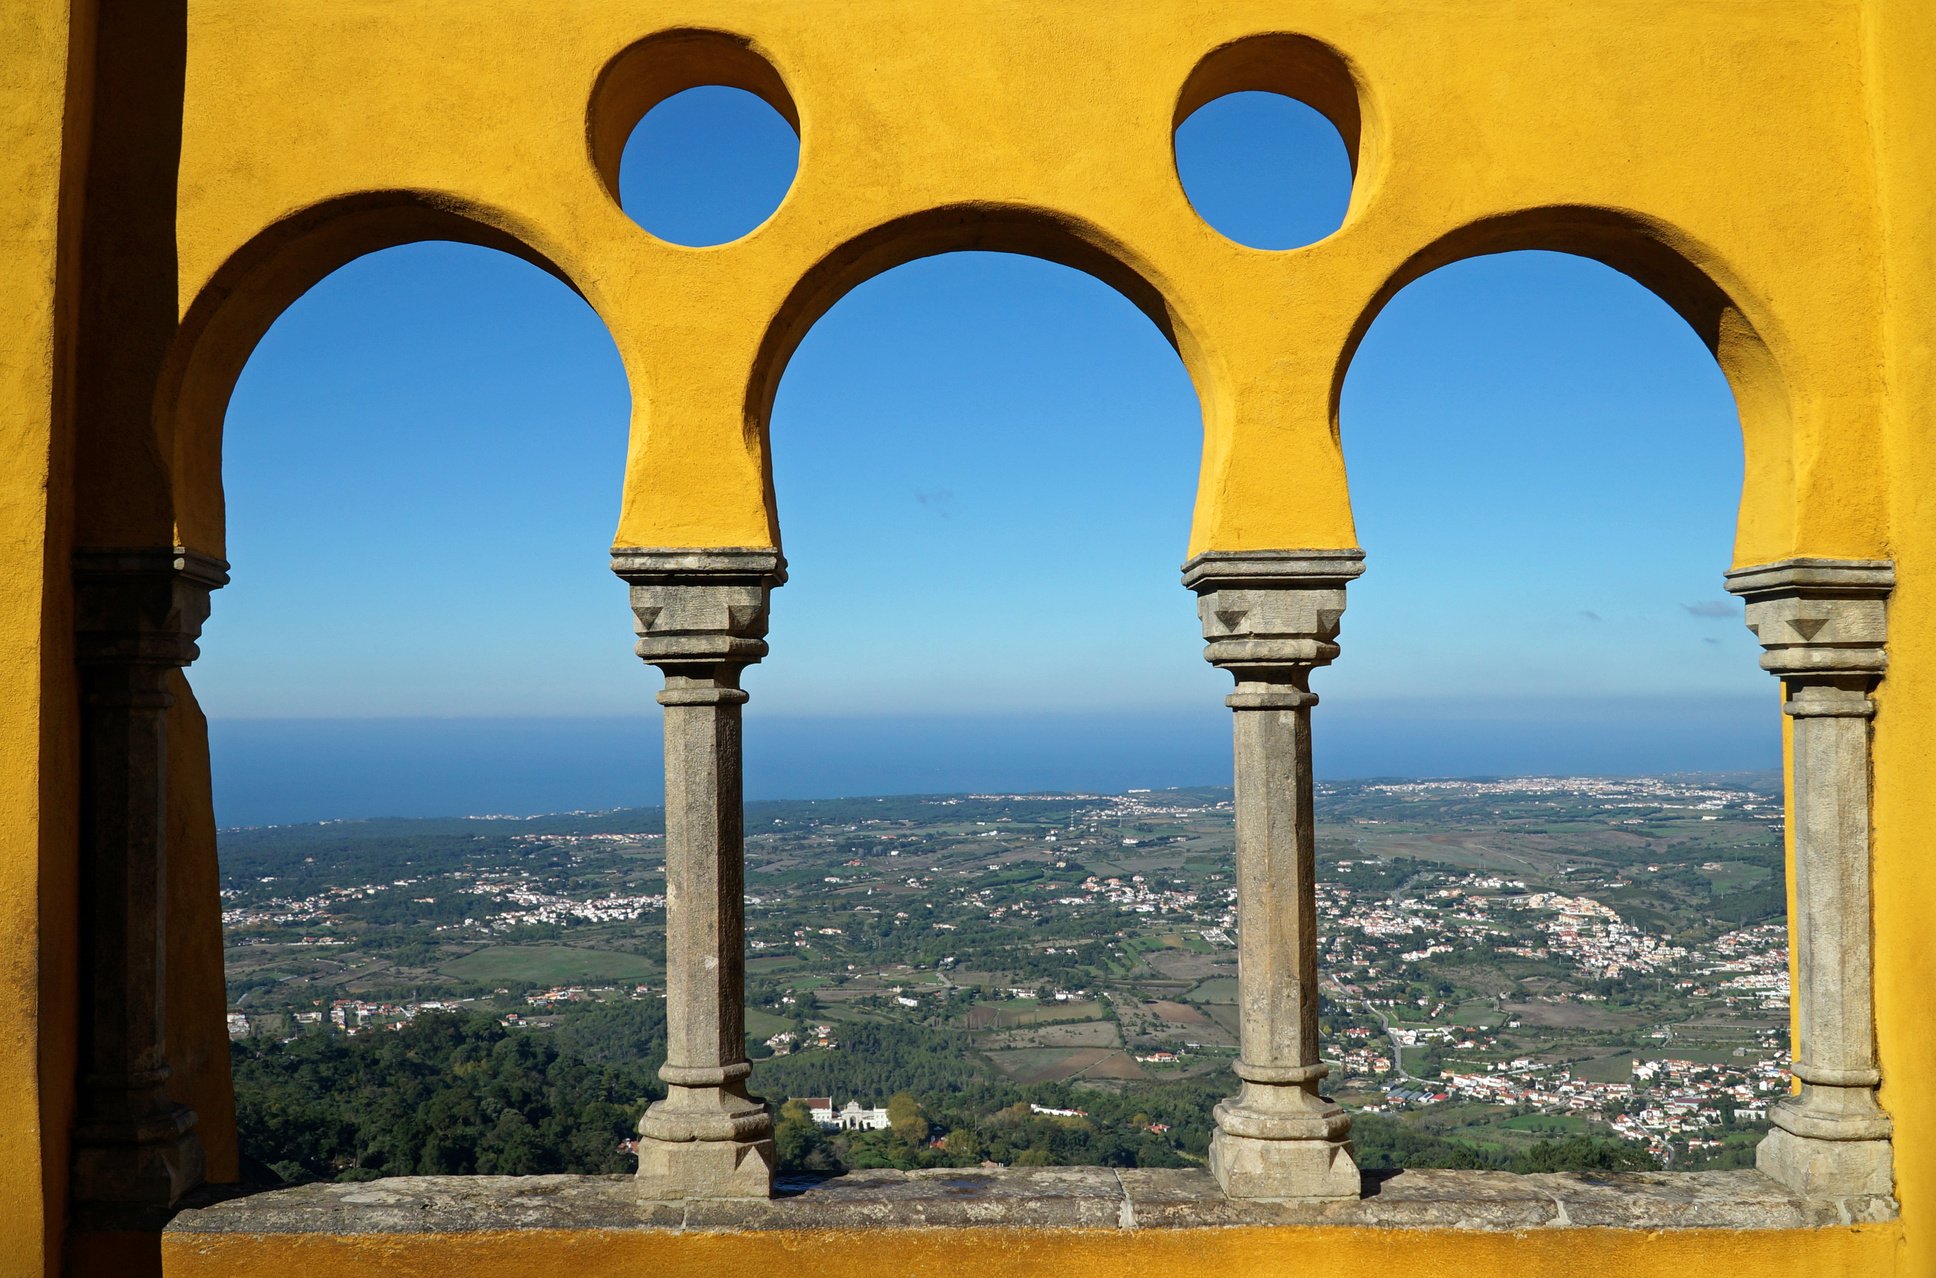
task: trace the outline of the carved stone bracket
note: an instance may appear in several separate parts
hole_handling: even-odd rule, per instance
[[[772,1108],[746,1090],[751,1067],[744,1054],[743,816],[740,706],[748,699],[737,684],[744,667],[764,657],[770,591],[785,581],[784,561],[777,551],[756,549],[688,550],[628,549],[613,552],[613,570],[630,585],[638,655],[664,673],[666,823],[668,1060],[659,1072],[669,1095],[651,1106],[640,1122],[638,1181],[645,1195],[667,1199],[769,1196],[774,1162]]]
[[[1747,623],[1765,648],[1761,665],[1785,681],[1785,712],[1792,718],[1790,797],[1796,915],[1790,925],[1797,947],[1795,1074],[1801,1089],[1770,1108],[1771,1131],[1756,1150],[1759,1169],[1812,1198],[1892,1193],[1891,1122],[1876,1100],[1880,1079],[1874,1034],[1870,797],[1871,692],[1886,670],[1886,607],[1895,579],[1890,562],[1800,558],[1737,570],[1727,575],[1727,588],[1746,600]]]
[[[1345,1111],[1317,1090],[1328,1069],[1320,1060],[1311,760],[1310,673],[1335,658],[1347,583],[1364,571],[1362,551],[1205,552],[1184,565],[1183,583],[1198,594],[1207,660],[1233,674],[1237,686],[1226,702],[1234,712],[1240,1040],[1239,1093],[1218,1105],[1209,1163],[1225,1193],[1234,1198],[1352,1198],[1361,1192]]]
[[[227,582],[226,563],[179,548],[160,550],[87,550],[75,554],[75,637],[82,701],[81,881],[83,998],[82,1059],[74,1133],[73,1184],[78,1202],[171,1204],[204,1179],[204,1161],[193,1112],[168,1099],[165,1029],[168,791],[166,722],[173,672],[193,662],[211,591]]]

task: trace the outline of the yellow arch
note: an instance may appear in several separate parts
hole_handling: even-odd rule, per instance
[[[798,345],[815,324],[846,295],[869,280],[915,260],[961,251],[990,251],[1036,258],[1083,272],[1113,289],[1148,317],[1182,358],[1200,399],[1206,435],[1211,429],[1217,382],[1208,357],[1190,325],[1156,279],[1152,265],[1096,227],[1076,217],[1044,208],[994,203],[970,203],[929,209],[879,225],[836,246],[799,278],[762,336],[747,385],[745,413],[748,434],[760,447],[773,546],[781,545],[777,500],[773,484],[769,430],[771,412],[779,382]]]
[[[1794,428],[1790,390],[1768,336],[1773,316],[1750,317],[1737,298],[1747,295],[1716,251],[1660,220],[1615,207],[1553,206],[1517,210],[1468,222],[1423,246],[1387,275],[1358,314],[1339,353],[1329,390],[1332,433],[1340,432],[1339,411],[1344,381],[1363,339],[1385,306],[1410,283],[1461,260],[1523,250],[1557,251],[1597,261],[1637,281],[1681,316],[1716,358],[1733,391],[1740,419],[1745,462],[1736,533],[1735,563],[1754,562],[1757,546],[1787,543],[1795,534]]]
[[[156,428],[164,456],[171,458],[171,489],[176,543],[222,557],[226,545],[221,457],[223,426],[229,399],[245,364],[270,326],[294,302],[330,273],[359,258],[394,247],[430,241],[467,243],[507,253],[541,268],[583,298],[587,296],[571,275],[536,244],[538,236],[508,213],[442,193],[416,190],[366,191],[311,206],[264,228],[225,261],[186,310],[157,395]]]

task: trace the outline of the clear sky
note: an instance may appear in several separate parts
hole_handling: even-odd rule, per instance
[[[517,260],[474,247],[431,243],[354,261],[318,285],[279,320],[250,360],[228,412],[226,458],[234,584],[219,594],[193,679],[215,728],[218,799],[225,822],[420,811],[523,810],[650,801],[656,782],[654,679],[631,654],[624,588],[607,570],[630,402],[621,366],[599,319],[560,282]],[[1202,663],[1193,599],[1179,584],[1201,440],[1200,410],[1178,357],[1144,316],[1097,280],[1032,258],[961,253],[914,263],[860,286],[816,325],[786,371],[773,418],[774,465],[791,582],[775,595],[771,657],[752,673],[749,790],[770,793],[1203,782],[1228,776],[1223,676]],[[1734,404],[1710,354],[1666,306],[1629,279],[1583,259],[1528,252],[1463,262],[1411,285],[1378,319],[1349,373],[1340,420],[1368,574],[1352,587],[1338,666],[1320,675],[1319,765],[1335,775],[1772,766],[1776,748],[1775,690],[1721,585],[1742,466]],[[1279,97],[1244,95],[1209,105],[1178,132],[1179,169],[1195,206],[1220,231],[1263,249],[1308,244],[1338,225],[1350,182],[1341,143],[1316,113]],[[784,195],[797,152],[785,122],[743,94],[700,89],[655,109],[628,147],[621,184],[625,208],[653,232],[690,244],[727,241],[758,223]]]

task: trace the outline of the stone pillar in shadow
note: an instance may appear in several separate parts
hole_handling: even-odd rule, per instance
[[[1886,602],[1895,581],[1890,562],[1802,558],[1740,569],[1727,574],[1727,588],[1746,600],[1746,620],[1765,650],[1760,665],[1783,680],[1786,712],[1791,718],[1792,771],[1788,778],[1796,915],[1789,928],[1797,949],[1796,1022],[1793,1071],[1801,1086],[1770,1109],[1772,1129],[1756,1150],[1759,1169],[1805,1196],[1826,1197],[1892,1194],[1891,1120],[1878,1103],[1879,1074],[1874,1025],[1870,820],[1870,726],[1875,707],[1869,696],[1885,670]]]
[[[166,1034],[168,751],[166,720],[174,671],[192,663],[213,590],[227,582],[226,563],[176,548],[172,550],[86,550],[75,554],[76,650],[82,702],[81,886],[82,968],[81,1061],[71,1174],[77,1203],[170,1205],[204,1180],[204,1157],[193,1112],[167,1097]]]
[[[1208,661],[1234,675],[1236,690],[1226,699],[1234,718],[1240,1040],[1239,1093],[1217,1105],[1209,1165],[1227,1195],[1238,1198],[1346,1198],[1361,1192],[1345,1111],[1317,1090],[1328,1068],[1320,1061],[1310,726],[1310,673],[1334,659],[1347,582],[1363,571],[1362,551],[1209,552],[1185,564],[1183,583],[1197,593]]]
[[[776,550],[615,550],[612,568],[630,585],[639,657],[664,672],[665,746],[667,1061],[659,1071],[669,1095],[651,1106],[639,1124],[639,1181],[643,1192],[654,1199],[768,1197],[774,1160],[772,1108],[747,1092],[750,1067],[744,1048],[743,826],[740,708],[747,696],[738,686],[742,670],[765,655],[769,591],[785,581],[784,560]]]

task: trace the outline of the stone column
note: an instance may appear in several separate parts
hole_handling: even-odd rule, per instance
[[[1877,1102],[1879,1075],[1873,1024],[1870,814],[1870,693],[1885,671],[1886,601],[1895,581],[1890,562],[1802,558],[1727,573],[1727,588],[1745,599],[1747,623],[1765,648],[1761,666],[1782,678],[1791,726],[1792,774],[1788,777],[1796,914],[1789,927],[1797,949],[1795,1074],[1801,1089],[1770,1108],[1772,1129],[1756,1151],[1759,1169],[1808,1197],[1892,1194],[1891,1121]]]
[[[1197,593],[1208,661],[1232,673],[1237,686],[1227,702],[1234,712],[1240,1038],[1239,1093],[1217,1105],[1209,1165],[1227,1195],[1239,1198],[1347,1198],[1361,1193],[1345,1110],[1317,1092],[1328,1068],[1320,1061],[1310,726],[1310,672],[1335,658],[1346,584],[1363,571],[1362,551],[1209,552],[1185,564],[1183,583]]]
[[[204,1179],[204,1158],[192,1111],[168,1099],[165,1027],[168,791],[166,717],[176,670],[193,662],[211,591],[227,582],[226,563],[179,549],[81,552],[75,554],[75,642],[81,694],[81,1061],[71,1178],[78,1203],[171,1204]]]
[[[774,1157],[772,1108],[747,1092],[750,1065],[744,1050],[743,832],[740,708],[748,697],[738,686],[742,669],[765,655],[769,592],[785,581],[784,561],[777,551],[732,549],[701,551],[630,549],[614,551],[613,570],[629,583],[640,657],[664,672],[665,746],[667,1061],[659,1071],[669,1095],[649,1108],[639,1124],[639,1182],[654,1199],[768,1197]]]

